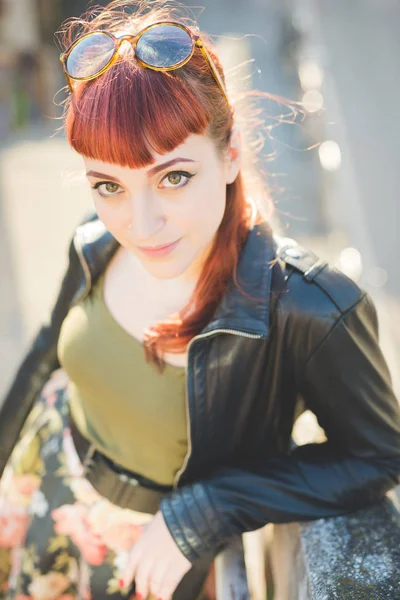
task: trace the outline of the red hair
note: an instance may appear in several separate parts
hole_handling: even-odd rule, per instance
[[[69,143],[78,153],[91,158],[132,168],[141,168],[154,162],[150,148],[161,154],[168,153],[183,142],[189,134],[207,134],[214,142],[218,151],[222,153],[229,144],[233,122],[233,109],[229,108],[203,56],[197,48],[189,62],[181,68],[167,72],[158,72],[141,67],[123,44],[119,58],[102,76],[87,82],[74,82],[76,90],[67,100],[64,115],[66,135]],[[213,247],[204,265],[192,297],[176,318],[154,324],[145,334],[144,345],[147,359],[162,369],[164,364],[162,353],[166,351],[176,353],[184,352],[190,339],[201,331],[213,316],[231,277],[237,286],[236,270],[240,252],[248,233],[254,208],[246,197],[243,175],[241,171],[234,182],[226,186],[226,210],[215,237]],[[92,9],[85,19],[70,19],[63,27],[61,44],[65,50],[79,34],[101,29],[116,33],[134,33],[156,21],[173,20],[190,25],[185,17],[176,18],[175,9],[161,0],[149,4],[140,0],[128,1],[117,0],[102,8]],[[225,77],[219,60],[206,34],[200,35],[216,65],[223,81]],[[135,13],[128,13],[126,9],[134,9]]]

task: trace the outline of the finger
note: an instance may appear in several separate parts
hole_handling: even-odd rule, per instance
[[[126,566],[121,575],[120,583],[122,587],[128,587],[132,582],[135,577],[136,572],[142,553],[141,546],[138,540],[134,545],[129,554]]]
[[[153,596],[159,600],[170,600],[178,585],[182,579],[186,572],[180,575],[170,566],[165,565],[163,571],[157,571],[153,566],[150,579],[150,591]]]
[[[153,595],[159,600],[171,600],[172,596],[181,580],[176,581],[171,579],[166,578],[160,582],[155,582],[155,588],[153,592],[153,587],[150,588]]]
[[[160,595],[162,591],[165,586],[165,583],[168,578],[168,569],[164,567],[162,568],[153,566],[149,582],[149,593],[154,597],[158,599],[162,597],[162,600],[165,598]]]
[[[187,564],[182,568],[178,569],[173,567],[173,564],[167,566],[166,573],[162,579],[162,583],[161,587],[157,587],[157,598],[164,600],[170,600],[176,589],[186,574],[193,566],[189,561],[186,561]]]
[[[151,566],[149,563],[146,567],[139,562],[136,573],[135,578],[135,592],[139,599],[140,598],[147,599],[150,592],[150,578]]]

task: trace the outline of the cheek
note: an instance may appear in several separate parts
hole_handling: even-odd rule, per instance
[[[112,213],[106,205],[101,200],[97,195],[98,194],[93,194],[93,200],[96,211],[98,216],[104,223],[105,224],[111,220],[112,214]]]
[[[110,232],[114,234],[124,230],[125,226],[125,222],[123,212],[115,206],[113,207],[98,198],[94,198],[94,203],[97,214],[99,218]]]
[[[198,238],[211,237],[217,230],[224,216],[226,203],[226,184],[219,186],[219,189],[214,188],[211,193],[209,189],[205,191],[191,202],[191,210],[188,216],[193,231],[198,233]]]

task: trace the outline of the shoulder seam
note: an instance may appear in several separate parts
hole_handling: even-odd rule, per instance
[[[363,297],[363,290],[349,277],[344,273],[338,269],[334,265],[330,265],[331,268],[336,270],[341,275],[346,278],[346,283],[351,284],[355,292],[361,293],[353,303],[349,306],[345,308],[342,307],[327,286],[323,285],[317,276],[314,279],[315,282],[319,287],[329,298],[338,309],[342,315],[345,315],[348,311],[352,309],[357,302]],[[322,271],[328,264],[326,263],[320,271]]]
[[[361,297],[343,312],[339,316],[334,322],[331,326],[326,334],[323,338],[311,352],[310,356],[307,359],[305,363],[305,370],[308,365],[320,348],[325,342],[329,337],[334,330],[341,324],[348,314],[352,312],[368,295],[367,291],[363,291]]]
[[[353,280],[334,265],[329,263],[318,256],[312,251],[304,247],[295,240],[291,238],[278,238],[278,244],[277,253],[280,258],[291,267],[292,271],[296,271],[302,274],[303,279],[310,283],[314,282],[329,298],[341,314],[345,314],[355,303],[361,299],[363,291]],[[334,270],[342,276],[357,295],[357,299],[349,306],[344,306],[333,293],[329,286],[324,284],[322,273],[327,266]]]

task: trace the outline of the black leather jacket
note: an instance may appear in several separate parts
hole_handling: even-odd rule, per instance
[[[380,500],[388,490],[400,483],[400,409],[393,392],[388,368],[379,346],[376,309],[369,295],[333,266],[325,263],[291,239],[274,236],[267,224],[260,224],[251,231],[240,258],[239,282],[250,295],[262,299],[257,305],[230,286],[211,321],[190,343],[187,372],[188,452],[185,462],[176,476],[172,492],[161,501],[161,510],[171,534],[184,555],[192,562],[237,534],[256,529],[266,524],[315,519],[343,514]],[[4,467],[29,412],[51,372],[59,366],[56,347],[61,324],[70,307],[85,296],[118,247],[118,243],[94,214],[76,229],[69,248],[69,265],[49,322],[43,325],[23,361],[5,398],[0,414],[0,469]],[[291,437],[294,419],[306,409],[314,411],[328,441],[296,446]]]

